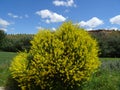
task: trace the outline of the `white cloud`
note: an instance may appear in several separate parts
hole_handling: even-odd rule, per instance
[[[43,27],[39,26],[37,26],[36,29],[40,30],[45,29]]]
[[[55,31],[56,31],[56,28],[53,27],[52,30]]]
[[[74,0],[65,0],[67,1],[61,0],[54,0],[53,3],[55,6],[61,6],[72,7],[72,6],[76,7],[75,3],[74,5]]]
[[[109,20],[112,24],[116,24],[120,25],[120,15],[116,15],[118,16],[113,17]]]
[[[82,28],[83,27],[87,26],[87,22],[83,21],[79,22],[79,24]]]
[[[78,23],[80,26],[88,29],[92,29],[98,26],[103,24],[103,21],[96,17],[93,17],[93,18],[87,21],[82,21]]]
[[[9,22],[1,18],[0,19],[0,30],[8,31],[7,30],[7,26],[11,25],[10,24]]]
[[[11,14],[13,13],[8,13],[8,17],[9,16],[13,18],[19,18],[19,16],[17,15]]]
[[[6,28],[0,28],[0,30],[8,31],[7,30]]]
[[[58,14],[53,12],[46,9],[45,10],[37,11],[36,14],[40,16],[42,17],[40,18],[46,19],[46,21],[45,19],[46,23],[57,22],[62,22],[66,20],[66,18],[61,15]]]
[[[10,25],[10,23],[8,21],[4,20],[1,18],[0,19],[0,26],[2,27],[6,27]]]
[[[37,26],[36,29],[39,30],[44,30],[46,28],[39,26]],[[52,31],[56,31],[56,28],[54,27],[51,28]]]
[[[11,25],[10,24],[9,22],[1,18],[0,19],[0,30],[8,31],[7,30],[7,26]]]
[[[16,18],[21,19],[25,18],[29,18],[29,15],[25,14],[24,16],[19,16],[12,13],[8,13],[8,17],[9,16],[16,19]]]

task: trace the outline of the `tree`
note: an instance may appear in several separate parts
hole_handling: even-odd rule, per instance
[[[120,31],[108,30],[98,30],[90,32],[91,36],[93,36],[98,42],[100,49],[100,54],[101,52],[100,57],[120,57],[120,51],[119,53],[120,49]]]
[[[0,49],[1,47],[2,42],[6,35],[6,33],[2,30],[0,30]]]
[[[7,36],[6,34],[6,38],[5,36],[3,43],[2,41],[1,50],[6,51],[13,52],[22,51],[26,50],[29,51],[31,45],[30,41],[32,40],[33,36],[32,34],[8,34]]]

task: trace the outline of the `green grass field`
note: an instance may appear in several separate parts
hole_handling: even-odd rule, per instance
[[[85,88],[82,90],[120,90],[120,58],[100,58],[101,62],[102,62],[101,66],[98,71],[97,73],[96,71],[95,75],[94,73],[90,81],[86,84],[85,84],[83,88]]]
[[[16,57],[16,53],[8,52],[0,52],[0,86],[4,86],[6,82],[6,80],[9,74],[9,70],[8,70],[10,63],[12,60],[15,55]]]
[[[99,72],[94,73],[90,81],[84,85],[83,86],[83,90],[120,90],[120,58],[100,58],[101,62],[102,62],[101,66],[98,71]],[[6,83],[7,78],[9,75],[10,74],[8,69],[11,61],[12,61],[13,57],[17,55],[16,53],[8,52],[0,52],[0,86],[4,86]]]

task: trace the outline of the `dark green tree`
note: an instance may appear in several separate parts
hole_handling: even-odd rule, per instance
[[[0,48],[1,50],[1,45],[4,38],[5,38],[6,34],[4,30],[0,30]]]

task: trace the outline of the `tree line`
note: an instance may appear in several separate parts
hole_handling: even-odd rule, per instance
[[[10,52],[15,52],[27,50],[28,51],[29,50],[31,45],[30,41],[31,41],[34,35],[32,34],[6,34],[4,31],[0,30],[0,50]]]
[[[94,31],[89,31],[90,35],[98,41],[98,45],[100,49],[99,54],[100,57],[120,57],[120,31],[110,30],[92,30]],[[27,50],[28,51],[30,49],[31,45],[30,41],[33,39],[34,34],[7,34],[2,30],[0,30],[0,50],[4,51],[15,52]]]
[[[97,30],[93,31],[89,31],[89,32],[92,36],[93,37],[98,41],[98,43],[100,50],[100,57],[120,57],[120,31],[110,30]]]

